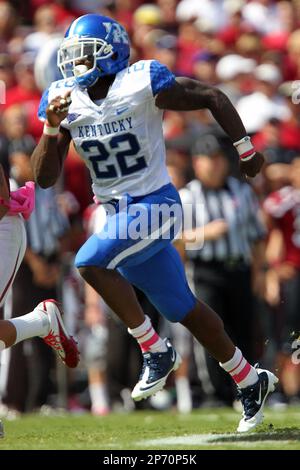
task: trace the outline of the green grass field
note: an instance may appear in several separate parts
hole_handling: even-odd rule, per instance
[[[234,411],[222,409],[204,410],[196,411],[189,415],[180,415],[174,412],[138,412],[131,414],[114,414],[101,418],[97,418],[89,416],[71,416],[67,414],[57,417],[44,417],[33,415],[13,421],[4,421],[5,429],[5,438],[0,439],[0,449],[16,449],[20,450],[35,449],[103,449],[107,450],[144,449],[150,450],[159,449],[289,449],[300,449],[300,408],[291,408],[286,411],[275,411],[267,410],[265,422],[257,431],[246,435],[236,435],[235,428],[240,416]]]

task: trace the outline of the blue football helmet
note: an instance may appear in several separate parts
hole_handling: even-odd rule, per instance
[[[58,65],[64,78],[74,77],[77,84],[83,88],[87,88],[93,85],[101,77],[115,74],[128,66],[130,51],[130,45],[127,33],[123,26],[116,21],[108,17],[96,14],[86,14],[74,20],[66,32],[65,37],[58,51]],[[87,59],[91,60],[93,66],[89,68],[82,63]]]

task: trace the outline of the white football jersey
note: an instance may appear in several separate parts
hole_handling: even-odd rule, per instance
[[[55,82],[44,92],[39,109],[39,118],[43,121],[46,117],[46,108],[52,99],[65,93],[70,89],[72,101],[67,118],[61,123],[62,127],[68,129],[72,137],[76,150],[85,161],[89,169],[93,183],[93,190],[97,200],[105,202],[111,199],[118,199],[127,194],[134,196],[142,196],[157,190],[170,182],[165,163],[165,147],[162,128],[163,111],[157,108],[155,104],[155,96],[162,90],[169,87],[174,83],[175,77],[165,66],[156,61],[147,60],[138,62],[119,72],[109,90],[106,98],[97,103],[93,102],[90,98],[87,91],[76,86],[73,79],[60,80]]]

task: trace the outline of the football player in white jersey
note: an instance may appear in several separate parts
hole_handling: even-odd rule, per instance
[[[34,207],[34,183],[30,182],[24,187],[10,193],[8,179],[4,172],[3,168],[0,164],[0,285],[0,308],[4,305],[7,295],[22,261],[26,250],[26,234],[24,224],[24,218],[28,218]],[[46,343],[53,348],[66,365],[70,367],[76,367],[79,357],[76,343],[73,338],[69,336],[63,323],[60,309],[54,300],[49,299],[42,302],[31,312],[23,316],[7,320],[0,320],[0,352],[26,339],[38,336],[42,337]]]
[[[137,301],[132,285],[136,286],[144,292],[162,315],[174,322],[181,322],[233,378],[237,385],[244,412],[238,427],[239,432],[249,431],[262,422],[264,403],[269,393],[273,391],[278,380],[271,372],[252,367],[228,336],[218,315],[200,300],[196,299],[188,287],[182,262],[171,242],[178,229],[176,225],[181,216],[180,197],[170,181],[165,164],[165,150],[162,128],[163,109],[186,111],[207,108],[231,139],[241,158],[241,173],[251,177],[258,173],[264,161],[263,156],[255,151],[238,114],[228,98],[218,89],[188,78],[177,78],[163,65],[156,61],[142,61],[129,65],[129,40],[125,29],[113,19],[95,14],[89,14],[78,18],[70,26],[58,52],[58,64],[65,79],[53,83],[43,94],[38,115],[45,122],[43,134],[32,156],[35,179],[43,187],[49,187],[58,180],[71,141],[88,166],[92,178],[95,197],[107,209],[107,223],[100,232],[91,236],[78,252],[75,262],[82,276],[102,297],[125,324],[141,346],[144,362],[139,380],[132,393],[133,399],[138,400],[152,395],[163,387],[170,372],[178,367],[181,359],[168,340],[159,337]],[[168,209],[158,218],[156,210],[162,206]]]

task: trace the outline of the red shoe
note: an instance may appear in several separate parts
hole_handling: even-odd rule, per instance
[[[75,368],[79,362],[79,351],[76,342],[73,337],[69,335],[63,322],[62,317],[63,313],[54,299],[48,299],[39,303],[36,308],[40,311],[43,311],[48,316],[50,325],[50,330],[47,336],[42,337],[45,343],[53,349],[54,349],[64,364],[71,368]]]

